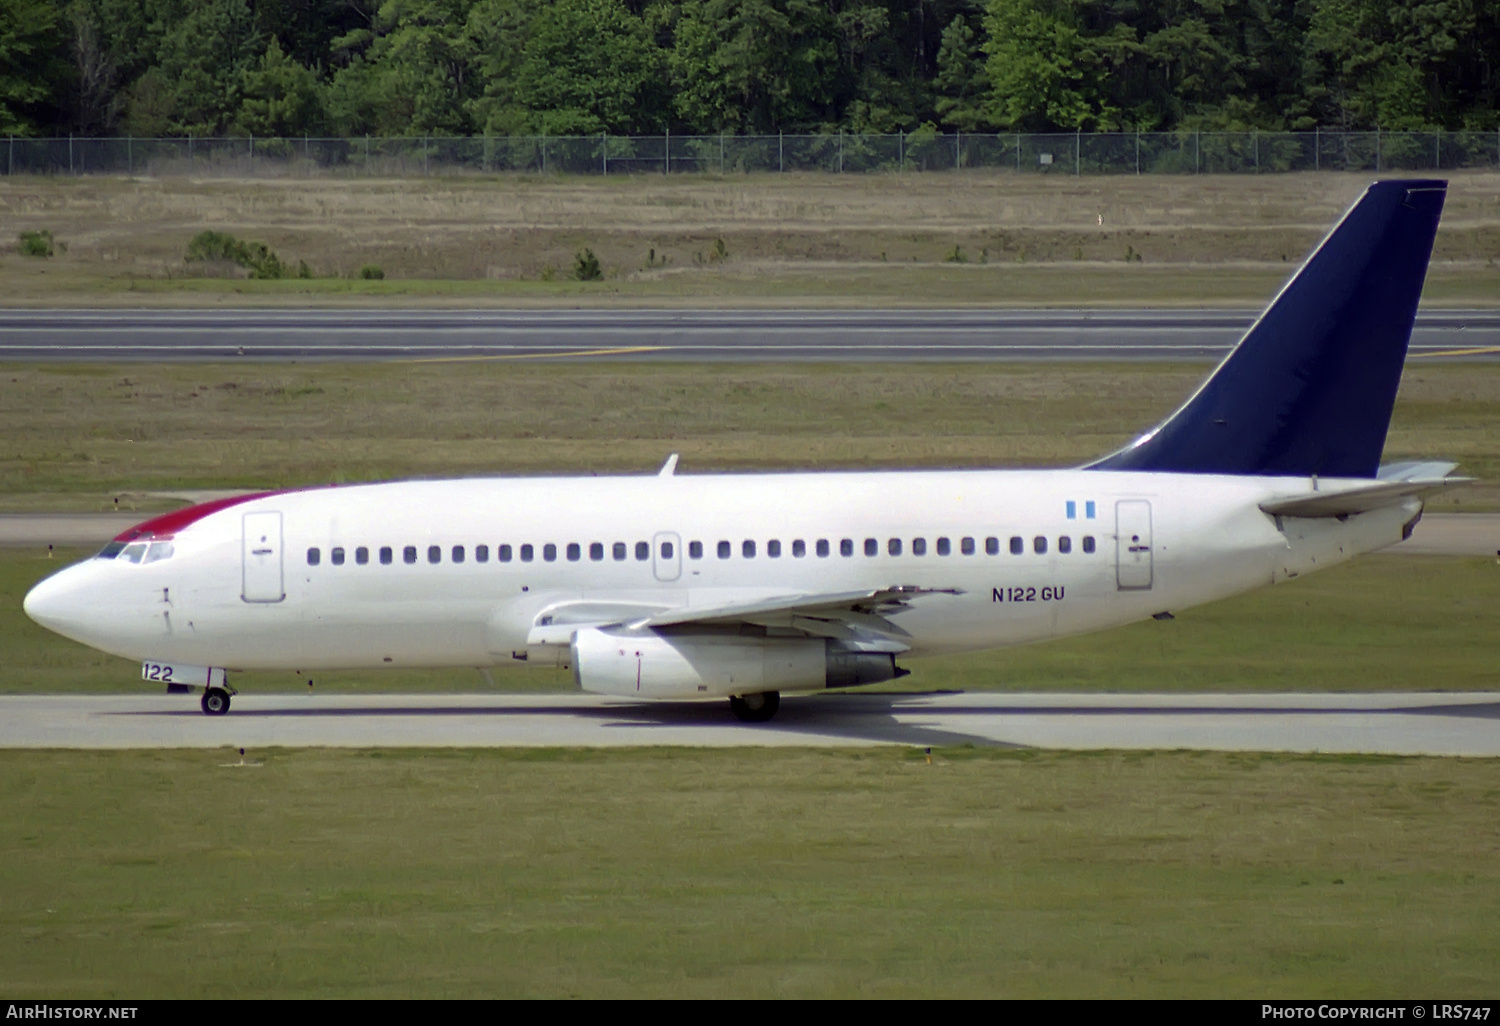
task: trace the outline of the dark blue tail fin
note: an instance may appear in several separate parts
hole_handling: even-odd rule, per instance
[[[1091,465],[1097,469],[1260,475],[1375,477],[1448,184],[1439,180],[1379,181],[1368,188],[1198,392],[1164,424],[1132,445]]]

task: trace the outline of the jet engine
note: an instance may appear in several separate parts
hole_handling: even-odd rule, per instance
[[[570,647],[575,681],[582,690],[600,694],[662,698],[719,697],[782,691],[806,691],[881,682],[909,673],[895,666],[893,654],[850,650],[832,639],[801,637],[749,637],[737,634],[632,632],[587,628],[576,631]]]

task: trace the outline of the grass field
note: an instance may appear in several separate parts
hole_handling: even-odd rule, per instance
[[[1500,690],[1494,623],[1500,604],[1500,566],[1492,559],[1376,555],[1280,585],[1179,614],[1174,622],[1151,621],[1105,632],[1033,646],[909,662],[913,675],[878,689],[1155,692]],[[24,616],[20,601],[31,584],[83,552],[62,552],[52,560],[26,549],[0,549],[0,651],[6,652],[6,668],[0,672],[0,693],[140,692],[139,665],[96,652],[45,631]],[[393,671],[317,673],[316,691],[334,693],[489,690],[474,671]],[[502,667],[493,671],[497,688],[509,691],[574,691],[569,672]],[[234,684],[245,692],[307,691],[306,679],[289,673],[236,673]]]
[[[151,509],[140,493],[189,489],[285,487],[329,482],[502,473],[653,472],[671,451],[682,453],[682,471],[961,466],[1066,466],[1106,454],[1157,422],[1196,388],[1211,366],[1166,364],[720,365],[651,364],[563,366],[481,361],[465,363],[0,366],[0,511]],[[1500,418],[1500,367],[1412,364],[1403,381],[1384,458],[1450,458],[1481,482],[1436,499],[1434,510],[1500,508],[1500,452],[1494,443]]]
[[[1498,783],[1493,760],[1269,756],[1200,753],[1078,754],[937,749],[932,766],[914,751],[645,750],[617,751],[264,751],[240,769],[226,752],[0,752],[0,993],[72,997],[857,996],[1266,997],[1490,997],[1500,983]],[[9,509],[131,507],[141,491],[500,471],[654,469],[668,450],[684,453],[684,469],[1070,463],[1108,450],[1176,405],[1207,369],[1200,366],[1013,367],[523,367],[480,365],[11,367],[0,372],[0,486]],[[1492,560],[1376,556],[1177,617],[1058,643],[916,664],[910,687],[1036,690],[1493,690],[1500,569]],[[81,553],[0,548],[0,692],[138,690],[138,668],[49,635],[23,617],[19,601],[30,583]],[[1386,457],[1453,455],[1492,480],[1500,369],[1429,366],[1407,373]],[[319,691],[478,689],[473,673],[320,676]],[[566,675],[519,671],[498,676],[506,690],[571,689]],[[301,678],[249,673],[235,679],[246,690],[306,690]]]
[[[938,749],[930,766],[916,750],[849,752],[761,750],[256,752],[259,767],[222,768],[227,752],[0,752],[0,990],[10,994],[127,997],[791,996],[796,997],[1492,997],[1500,983],[1495,765],[1483,760],[1251,756],[1205,753],[1075,754]]]
[[[509,176],[364,181],[80,178],[7,178],[0,182],[0,212],[9,231],[48,230],[66,247],[49,259],[22,257],[8,245],[0,263],[5,305],[201,306],[206,305],[647,305],[896,306],[1262,305],[1369,182],[1373,175],[1039,177],[976,171],[947,174],[837,176],[818,174],[581,178]],[[1429,304],[1493,306],[1500,298],[1500,174],[1454,172],[1425,297]],[[315,275],[310,280],[247,281],[239,268],[185,262],[187,241],[206,228],[264,242],[292,266],[304,260]],[[606,277],[592,284],[570,280],[575,255],[586,246],[598,253]],[[352,279],[365,263],[383,268],[384,281]]]

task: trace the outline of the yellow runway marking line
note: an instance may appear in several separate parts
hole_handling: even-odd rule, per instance
[[[435,363],[489,361],[626,355],[662,351],[668,348],[664,346],[634,346],[632,347],[615,347],[587,350],[569,350],[565,351],[427,358],[420,358],[404,361],[411,363]]]
[[[1500,353],[1500,346],[1483,346],[1470,348],[1444,350],[1412,354],[1412,358],[1478,355]]]

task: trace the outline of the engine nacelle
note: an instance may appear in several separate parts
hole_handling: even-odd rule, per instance
[[[723,697],[770,691],[806,691],[878,682],[904,675],[890,654],[849,651],[824,638],[748,637],[730,634],[677,634],[635,633],[588,628],[577,631],[570,646],[575,681],[583,691],[601,694],[658,698]]]

